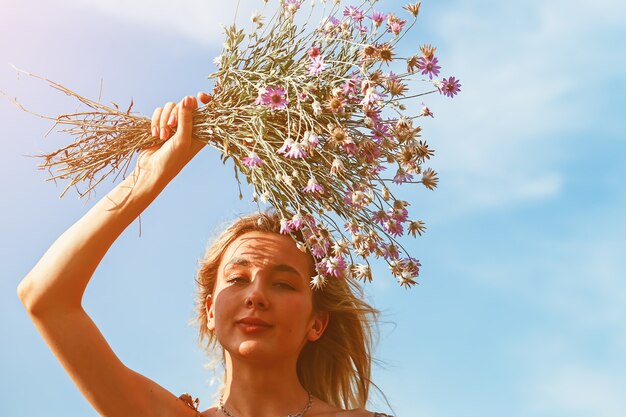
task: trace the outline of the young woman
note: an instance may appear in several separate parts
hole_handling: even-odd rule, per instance
[[[152,134],[165,140],[164,144],[141,151],[134,171],[59,238],[18,286],[18,294],[39,332],[82,393],[101,415],[115,417],[165,416],[276,417],[366,417],[385,416],[364,410],[370,388],[370,322],[378,312],[361,300],[358,285],[348,280],[333,280],[321,290],[312,290],[309,284],[314,269],[312,255],[301,252],[290,237],[279,233],[279,219],[271,214],[258,214],[240,218],[210,246],[198,273],[198,320],[201,340],[206,341],[208,350],[219,353],[224,362],[225,378],[220,404],[201,412],[195,409],[188,396],[177,397],[146,377],[129,369],[118,359],[81,305],[83,293],[98,264],[117,237],[156,197],[204,145],[192,137],[192,115],[198,105],[195,98],[187,96],[177,104],[170,102],[155,111],[152,118]],[[206,105],[212,97],[201,92],[197,98]]]

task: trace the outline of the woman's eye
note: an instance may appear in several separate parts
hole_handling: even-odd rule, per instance
[[[290,284],[284,282],[280,282],[275,284],[276,286],[287,289],[294,289],[294,287]]]
[[[246,279],[242,277],[232,277],[227,279],[227,283],[241,283],[246,281]]]

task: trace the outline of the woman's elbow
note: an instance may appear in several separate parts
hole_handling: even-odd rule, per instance
[[[26,310],[30,312],[33,309],[34,305],[31,286],[27,278],[27,277],[20,281],[17,287],[17,293],[18,297],[24,306]]]
[[[17,294],[24,307],[30,316],[41,314],[45,303],[42,298],[41,293],[27,276],[17,285]]]

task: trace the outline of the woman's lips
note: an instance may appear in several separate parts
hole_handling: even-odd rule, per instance
[[[259,318],[253,317],[246,317],[237,321],[237,323],[247,324],[249,325],[270,326],[270,324]]]
[[[247,317],[239,320],[236,322],[238,326],[242,330],[247,333],[252,333],[270,329],[272,326],[268,323],[260,319],[251,317]]]

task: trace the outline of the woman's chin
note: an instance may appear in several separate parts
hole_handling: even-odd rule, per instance
[[[242,359],[263,361],[265,362],[269,360],[277,360],[286,357],[284,353],[282,354],[261,341],[253,340],[244,340],[237,347],[237,356]]]

